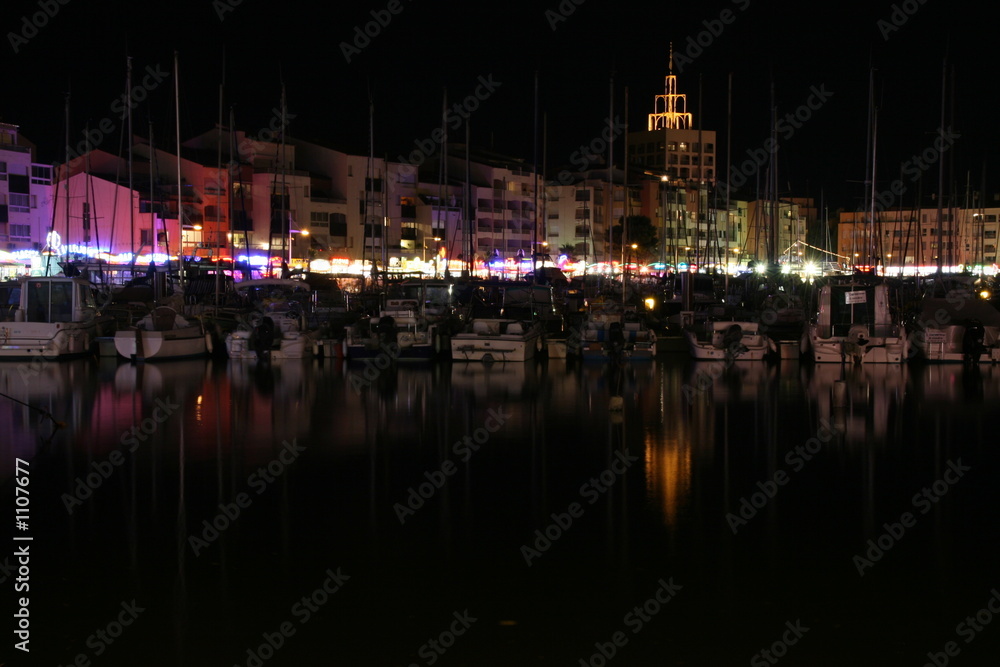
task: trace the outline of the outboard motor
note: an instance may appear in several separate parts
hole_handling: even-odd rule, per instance
[[[608,334],[607,347],[609,359],[613,362],[620,362],[623,356],[626,342],[621,323],[619,322],[612,322],[609,327]]]
[[[397,338],[397,330],[393,316],[384,315],[379,320],[377,327],[377,336],[381,346],[396,344]]]
[[[983,324],[978,320],[970,320],[966,325],[962,343],[963,361],[968,364],[977,364],[981,356],[987,350],[984,344],[985,334],[985,330]]]
[[[735,358],[748,351],[748,348],[742,344],[742,340],[744,333],[742,327],[737,324],[732,324],[725,331],[723,337],[723,347],[727,356],[731,358]]]
[[[258,356],[258,360],[262,361],[270,358],[270,351],[274,344],[276,330],[274,320],[270,317],[264,317],[258,325],[254,328],[253,333],[254,349]]]

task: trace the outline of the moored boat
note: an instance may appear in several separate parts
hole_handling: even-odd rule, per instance
[[[0,322],[0,358],[23,358],[42,357],[48,360],[53,360],[85,355],[93,353],[97,338],[109,334],[113,330],[114,320],[98,311],[95,299],[95,286],[87,280],[76,277],[33,277],[23,276],[19,280],[18,308],[12,312],[12,320]]]
[[[692,357],[698,360],[726,360],[761,361],[772,348],[772,344],[762,331],[758,322],[748,321],[707,321],[704,326],[686,328],[685,332],[689,345],[689,350]]]
[[[305,312],[310,301],[310,286],[302,281],[287,279],[260,279],[243,282],[237,285],[237,292],[252,308],[235,331],[226,336],[225,342],[229,359],[258,360],[303,359],[312,357],[319,337],[318,330],[308,328]]]
[[[211,352],[211,338],[198,318],[190,321],[171,308],[164,305],[156,308],[138,322],[135,327],[116,332],[114,339],[115,348],[120,356],[136,362],[192,358],[204,356]]]
[[[819,294],[817,319],[807,327],[808,344],[814,359],[818,363],[840,362],[899,363],[907,359],[909,346],[904,327],[890,308],[888,283],[871,284],[857,281],[824,285]]]
[[[452,359],[456,361],[512,361],[521,362],[534,358],[543,347],[542,326],[539,322],[522,321],[504,318],[479,318],[472,321],[465,330],[452,336],[450,340]]]

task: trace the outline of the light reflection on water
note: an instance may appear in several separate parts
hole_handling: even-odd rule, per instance
[[[491,623],[514,617],[522,631],[470,640],[463,655],[471,664],[550,664],[589,655],[657,576],[676,575],[692,592],[661,628],[631,644],[633,664],[670,654],[679,661],[744,660],[771,640],[769,629],[801,614],[847,650],[858,643],[874,658],[899,659],[900,645],[949,628],[946,622],[986,583],[984,553],[998,538],[990,510],[997,494],[982,483],[996,472],[994,413],[1000,400],[1000,371],[997,367],[771,364],[738,363],[718,374],[684,358],[629,365],[618,378],[601,365],[562,360],[522,364],[404,365],[376,372],[334,361],[257,364],[199,361],[139,365],[84,361],[42,365],[26,375],[24,364],[0,363],[0,393],[50,412],[63,428],[35,409],[0,398],[4,480],[11,476],[14,456],[31,460],[37,522],[48,535],[47,572],[65,571],[63,584],[43,586],[38,598],[64,626],[64,642],[51,645],[52,660],[69,662],[93,627],[94,612],[141,593],[159,618],[107,660],[127,664],[154,641],[172,646],[156,664],[211,664],[190,659],[195,653],[232,665],[323,568],[341,564],[358,572],[357,590],[321,626],[336,632],[343,654],[370,658],[355,664],[406,664],[435,626],[425,618],[476,603]],[[869,576],[858,578],[850,559],[958,456],[973,464],[976,473],[951,492]],[[580,486],[609,468],[617,451],[637,455],[640,463],[614,484],[528,569],[518,549],[581,496]],[[307,448],[200,557],[193,555],[188,538],[247,487],[248,477],[274,460],[289,440]],[[117,449],[125,461],[70,517],[63,495]],[[394,508],[449,459],[458,470],[402,525]],[[726,516],[781,471],[790,478],[734,535]],[[281,664],[315,664],[328,639],[315,630],[288,647]],[[483,426],[491,409],[509,417],[466,461],[455,445]],[[884,643],[863,635],[865,625],[887,614],[902,615],[910,624]],[[797,470],[787,457],[829,426],[837,433]],[[364,615],[381,613],[397,634],[373,644]],[[731,645],[706,648],[700,617],[728,630]],[[814,664],[837,664],[837,650],[810,654]],[[925,580],[930,590],[921,602],[905,581]],[[625,397],[621,413],[608,410],[612,395]],[[141,442],[133,450],[122,442],[129,432]]]

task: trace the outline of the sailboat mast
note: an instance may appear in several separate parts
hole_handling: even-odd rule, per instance
[[[613,205],[614,195],[613,172],[613,125],[614,93],[614,73],[612,72],[609,84],[609,108],[608,175],[608,200],[605,206],[608,244],[606,253],[608,266],[610,267],[613,259]]]
[[[65,261],[68,265],[69,259],[70,222],[70,195],[69,197],[70,185],[69,181],[70,175],[70,163],[69,152],[70,142],[69,133],[70,111],[70,96],[68,92],[65,99],[66,150],[65,197],[66,201],[65,205],[66,209],[66,237],[64,241],[66,248]]]
[[[944,160],[939,158],[937,205],[937,270],[938,274],[942,273],[943,265],[943,255],[942,234],[943,220],[942,216],[944,185]],[[942,67],[941,92],[940,131],[944,133],[945,121],[945,117],[947,58],[945,57]]]
[[[472,210],[471,199],[472,194],[471,177],[471,153],[470,142],[471,132],[470,128],[471,120],[467,118],[465,139],[466,149],[465,172],[465,188],[466,192],[464,205],[465,209],[465,226],[466,228],[465,239],[467,246],[468,269],[470,278],[474,272],[473,250],[474,246],[473,235]]]
[[[731,222],[730,196],[731,180],[731,143],[732,121],[732,73],[730,72],[728,78],[727,103],[727,132],[726,163],[727,169],[725,195],[726,195],[726,252],[725,263],[728,267],[729,248],[729,244],[732,239],[733,226]],[[737,265],[739,259],[737,254]],[[739,247],[738,240],[737,241],[737,247]]]
[[[533,210],[532,255],[532,265],[537,283],[538,261],[538,254],[540,242],[538,234],[539,233],[538,190],[538,117],[538,72],[536,69],[534,84],[533,134],[533,162],[534,180],[533,191],[534,195]]]
[[[179,92],[179,59],[178,52],[174,51],[175,114],[176,158],[177,183],[178,187],[178,223],[180,230],[183,230],[183,200],[182,193],[181,160],[180,117]],[[182,294],[184,289],[184,266],[183,239],[180,244],[178,257],[179,265],[179,285]],[[169,266],[169,246],[167,252]],[[156,231],[151,229],[151,233]],[[152,247],[155,248],[155,242]]]
[[[128,156],[129,211],[130,227],[130,239],[131,267],[133,274],[136,258],[134,206],[132,199],[134,191],[133,186],[133,140],[132,117],[132,104],[129,104],[127,110],[127,137],[126,137]],[[131,83],[132,73],[132,59],[129,55],[127,62],[126,94],[130,96],[132,89]]]

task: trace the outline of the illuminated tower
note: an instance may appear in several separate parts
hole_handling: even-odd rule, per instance
[[[686,112],[686,95],[677,93],[677,77],[673,73],[672,42],[670,45],[669,72],[665,79],[665,94],[655,96],[654,105],[654,112],[648,115],[648,131],[665,129],[684,130],[692,129],[693,122],[691,113]]]

